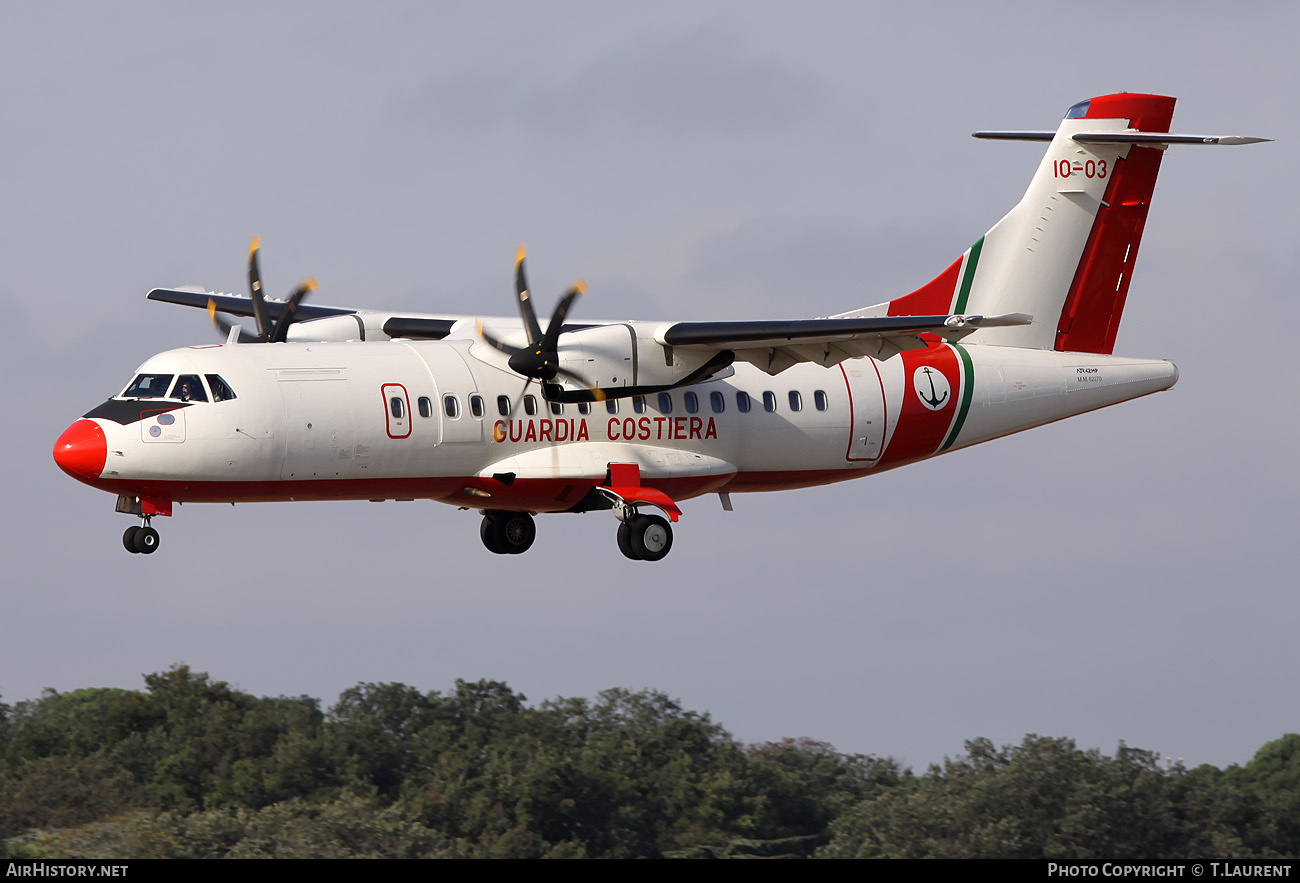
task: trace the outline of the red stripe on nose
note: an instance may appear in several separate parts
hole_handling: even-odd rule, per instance
[[[92,420],[82,419],[73,423],[56,441],[53,451],[53,457],[58,466],[71,476],[79,479],[98,478],[103,470],[107,454],[106,439],[100,426]]]

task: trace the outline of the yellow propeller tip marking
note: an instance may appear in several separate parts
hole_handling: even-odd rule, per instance
[[[209,298],[207,304],[207,310],[210,320],[215,321],[216,306],[214,299]]]
[[[249,251],[250,258],[260,249],[260,236],[254,235],[252,238]]]
[[[319,287],[317,277],[311,277],[304,283],[304,287],[309,291],[315,291]]]
[[[526,250],[524,244],[520,244],[517,251],[515,262],[518,264],[523,261],[526,255]]]
[[[580,294],[585,293],[587,286],[585,279],[580,279],[574,286],[575,290]]]

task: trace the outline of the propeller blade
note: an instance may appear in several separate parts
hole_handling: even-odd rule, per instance
[[[576,298],[586,290],[585,280],[581,280],[566,291],[559,301],[544,335],[542,335],[539,347],[543,352],[552,353],[557,350],[558,338],[561,332],[564,321],[572,304]]]
[[[525,247],[521,244],[518,249],[516,257],[515,270],[516,291],[520,313],[523,320],[529,346],[535,345],[542,336],[541,330],[534,310],[532,306],[525,271]]]
[[[231,331],[236,325],[222,318],[216,311],[215,302],[209,298],[207,310],[209,318],[215,327],[228,339]],[[249,334],[240,325],[238,338],[241,343],[256,342],[258,338]]]
[[[476,323],[476,329],[479,336],[489,345],[502,352],[512,356],[524,351],[516,347],[510,345],[486,331],[480,319]]]
[[[510,407],[509,418],[513,419],[528,390],[529,386],[533,382],[533,378],[526,378],[523,386],[520,391],[512,401]],[[543,398],[545,396],[543,391]]]
[[[294,322],[297,309],[302,300],[310,293],[316,290],[318,283],[314,276],[303,283],[293,291],[281,310],[280,314],[270,338],[270,342],[285,342],[290,324]]]
[[[258,337],[263,340],[268,340],[273,331],[265,301],[259,268],[258,255],[260,248],[260,237],[255,235],[252,239],[249,252],[249,269],[248,274],[253,313],[257,327]]]
[[[588,379],[569,369],[557,366],[555,373],[569,378],[583,388],[576,390],[566,390],[560,384],[552,382],[542,382],[542,388],[543,396],[549,401],[556,401],[565,403],[591,401],[596,402],[604,401],[608,397],[607,393],[598,386],[592,385]]]

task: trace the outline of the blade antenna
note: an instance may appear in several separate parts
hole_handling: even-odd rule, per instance
[[[242,327],[226,320],[217,313],[214,299],[209,299],[207,309],[210,322],[228,339],[232,329],[239,327],[238,341],[242,343],[256,342],[259,338],[246,332]]]

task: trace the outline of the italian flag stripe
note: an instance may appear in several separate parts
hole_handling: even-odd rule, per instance
[[[982,246],[985,240],[982,235],[972,246],[969,251],[957,299],[953,310],[954,314],[964,314],[967,304]]]
[[[948,450],[955,442],[961,430],[969,410],[973,395],[974,382],[972,361],[967,351],[960,344],[949,344],[958,354],[962,367],[962,398],[951,429],[946,439],[939,449],[939,453]],[[972,250],[971,265],[977,255],[981,239]]]

